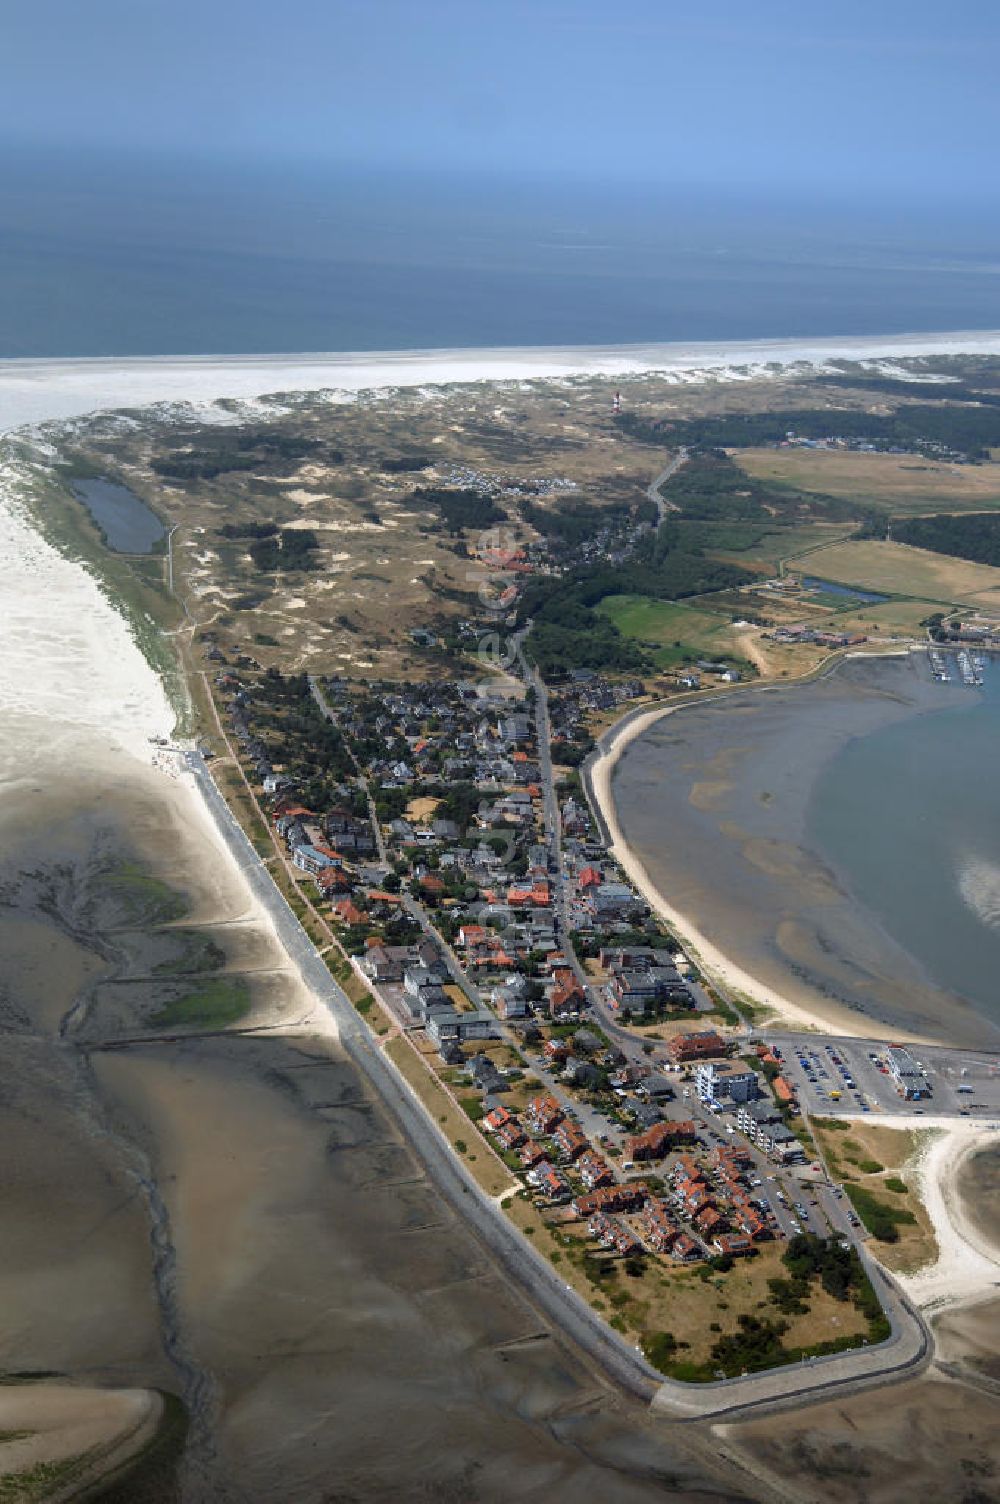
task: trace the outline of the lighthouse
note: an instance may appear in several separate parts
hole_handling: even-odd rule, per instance
[[[619,414],[621,410],[621,396],[620,391],[616,391],[614,397],[612,410],[615,415]]]

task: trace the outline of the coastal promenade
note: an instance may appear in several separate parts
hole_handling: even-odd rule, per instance
[[[645,1359],[640,1350],[624,1342],[585,1303],[507,1219],[499,1204],[480,1190],[448,1142],[332,976],[217,787],[200,752],[188,751],[183,757],[224,844],[273,923],[277,936],[309,989],[332,1014],[342,1047],[395,1119],[402,1134],[422,1162],[440,1192],[559,1333],[571,1340],[621,1389],[665,1416],[680,1420],[704,1420],[779,1408],[913,1375],[929,1361],[933,1346],[925,1323],[886,1274],[866,1260],[891,1325],[891,1336],[879,1344],[756,1374],[705,1385],[688,1385],[664,1378]]]

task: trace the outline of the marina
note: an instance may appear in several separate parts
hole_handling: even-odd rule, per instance
[[[958,682],[967,687],[983,687],[988,660],[984,653],[961,649],[954,653],[931,648],[928,657],[933,677],[939,683],[953,683]]]

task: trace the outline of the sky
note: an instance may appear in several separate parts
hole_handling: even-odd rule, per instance
[[[735,192],[780,191],[866,198],[893,196],[974,202],[995,194],[995,153],[1000,134],[1000,6],[990,0],[840,0],[830,5],[774,0],[323,0],[4,0],[0,58],[0,149],[9,155],[41,147],[80,153],[126,152],[150,159],[238,160],[325,167],[689,186]]]

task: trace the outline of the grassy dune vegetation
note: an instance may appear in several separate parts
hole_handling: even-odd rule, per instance
[[[926,1137],[908,1130],[885,1128],[838,1118],[811,1118],[811,1128],[832,1175],[842,1181],[847,1196],[874,1239],[874,1249],[881,1261],[897,1271],[908,1272],[933,1261],[938,1250],[929,1218],[915,1190],[910,1166]]]

